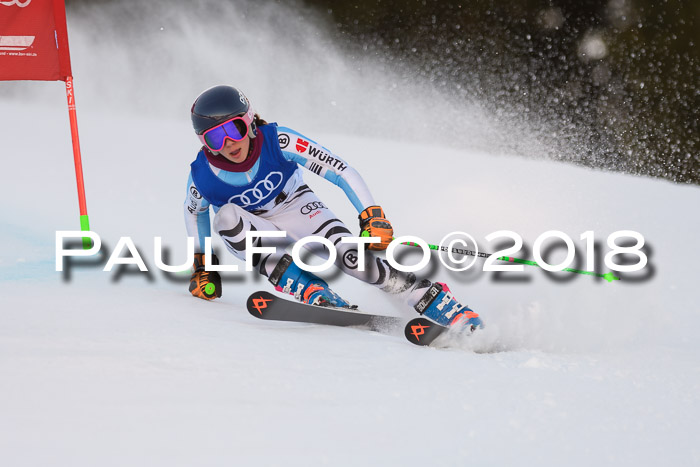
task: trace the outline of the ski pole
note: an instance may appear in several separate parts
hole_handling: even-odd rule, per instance
[[[477,252],[470,250],[458,248],[453,248],[449,249],[444,246],[440,247],[439,245],[428,244],[428,246],[431,250],[448,251],[464,255],[486,258],[493,256],[493,254],[482,252]],[[580,274],[593,276],[602,278],[609,282],[621,279],[610,272],[603,274],[590,271],[585,271],[572,268],[563,268],[562,271],[565,271]],[[528,260],[505,256],[497,257],[498,260],[503,261],[538,267],[542,267],[537,262]],[[421,247],[417,243],[411,242],[402,242],[403,245],[418,247]]]

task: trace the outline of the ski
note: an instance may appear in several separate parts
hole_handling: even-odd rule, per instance
[[[459,325],[448,327],[441,325],[423,317],[419,317],[413,319],[406,324],[404,331],[405,337],[413,344],[421,346],[429,346],[440,336],[448,332],[454,335],[470,335],[478,329],[474,324],[468,327]]]
[[[404,332],[406,338],[413,344],[423,346],[428,346],[441,335],[449,331],[449,328],[433,322],[423,317],[419,317],[413,319],[406,324]]]
[[[310,323],[345,327],[350,326],[363,326],[373,330],[385,330],[403,321],[399,318],[379,315],[360,313],[350,309],[315,306],[285,299],[265,291],[258,291],[249,296],[246,303],[247,309],[251,315],[259,319],[270,320]]]

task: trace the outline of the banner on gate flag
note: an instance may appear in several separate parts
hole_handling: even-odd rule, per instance
[[[68,43],[64,0],[0,0],[0,80],[32,80],[63,81],[72,76]]]

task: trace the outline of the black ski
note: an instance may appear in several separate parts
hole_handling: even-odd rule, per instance
[[[315,306],[285,299],[265,291],[258,291],[248,297],[246,307],[250,314],[258,319],[310,323],[337,326],[364,326],[374,330],[385,330],[401,322],[401,318],[361,313],[349,309]]]
[[[406,324],[404,332],[406,338],[412,343],[416,345],[427,346],[431,344],[436,339],[441,335],[448,332],[449,328],[433,322],[423,317],[419,317],[413,319]]]

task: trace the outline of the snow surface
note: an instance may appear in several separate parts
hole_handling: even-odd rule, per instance
[[[267,79],[257,80],[234,66],[223,65],[204,77],[181,73],[192,62],[231,51],[222,45],[196,49],[194,39],[203,26],[197,22],[150,42],[150,52],[128,48],[138,39],[103,30],[98,39],[88,13],[68,13],[88,204],[93,230],[99,233],[109,254],[121,236],[131,236],[152,272],[106,273],[96,264],[71,268],[70,278],[55,271],[55,230],[77,230],[77,207],[68,124],[61,83],[0,83],[2,178],[6,211],[0,233],[0,457],[5,466],[182,465],[700,465],[700,344],[696,337],[700,316],[696,299],[700,189],[520,157],[470,144],[493,132],[504,141],[518,134],[477,118],[480,110],[462,107],[466,124],[462,150],[414,140],[363,135],[360,97],[386,103],[379,123],[421,124],[421,115],[400,112],[406,95],[391,95],[367,85],[369,77],[381,88],[393,79],[354,71],[350,60],[328,48],[309,18],[289,17],[297,32],[293,39],[319,53],[289,58],[289,43],[275,41],[275,16],[259,17],[258,49],[280,59],[273,64],[261,53],[245,52]],[[651,250],[648,268],[613,284],[590,277],[526,269],[524,273],[500,277],[474,269],[456,274],[432,261],[429,276],[444,281],[488,323],[481,333],[438,349],[413,347],[398,333],[387,335],[359,330],[254,320],[241,305],[249,293],[269,284],[247,273],[226,273],[223,299],[208,303],[189,296],[186,275],[168,278],[153,266],[153,237],[162,236],[175,264],[186,259],[182,210],[188,166],[199,145],[188,124],[189,105],[200,90],[223,81],[242,86],[267,119],[280,121],[323,143],[359,169],[400,235],[416,235],[434,243],[453,230],[467,231],[491,252],[484,235],[503,228],[518,232],[531,247],[538,234],[553,229],[567,232],[581,248],[580,233],[593,229],[602,254],[608,234],[629,228],[643,234]],[[409,318],[416,315],[380,292],[351,279],[330,274],[336,290],[365,309]],[[309,173],[304,178],[350,227],[357,215],[340,190]],[[161,61],[148,61],[144,55],[181,39],[193,49],[167,49]],[[325,57],[310,81],[300,82],[300,69],[312,67]],[[331,129],[328,122],[348,119],[353,125]],[[233,40],[254,28],[247,22]],[[285,88],[282,70],[292,75]]]

